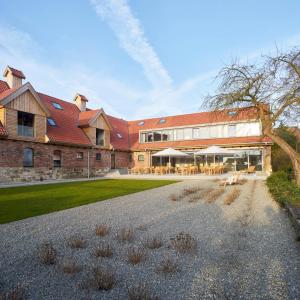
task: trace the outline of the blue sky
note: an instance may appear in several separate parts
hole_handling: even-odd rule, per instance
[[[260,1],[214,0],[209,1],[191,0],[80,0],[25,1],[10,0],[1,4],[0,17],[0,66],[2,70],[8,64],[22,70],[37,90],[70,101],[77,92],[86,95],[92,108],[103,107],[106,112],[127,119],[137,119],[147,117],[194,112],[200,109],[204,96],[215,91],[216,85],[214,78],[219,69],[236,58],[256,62],[261,54],[272,54],[276,45],[283,50],[300,44],[300,2],[296,0],[283,1],[269,0]]]

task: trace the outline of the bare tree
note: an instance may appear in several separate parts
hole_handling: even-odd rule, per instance
[[[259,118],[262,124],[263,134],[267,136],[287,153],[292,163],[297,184],[300,185],[300,154],[276,133],[275,127],[280,121],[287,125],[299,121],[300,117],[300,49],[294,49],[287,53],[279,53],[274,57],[264,57],[264,64],[260,66],[236,62],[223,68],[217,77],[220,81],[217,94],[212,96],[208,96],[207,103],[210,109],[216,110],[254,106],[257,110]]]

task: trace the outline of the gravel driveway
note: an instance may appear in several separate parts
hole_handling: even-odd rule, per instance
[[[219,187],[217,182],[200,180],[188,180],[179,183],[101,202],[7,224],[0,225],[0,289],[7,290],[19,284],[24,288],[27,299],[127,299],[127,289],[145,281],[150,293],[160,299],[300,299],[300,243],[295,241],[295,234],[286,213],[272,200],[263,181],[249,181],[237,187],[242,194],[230,205],[224,205],[224,200],[235,187],[226,187],[225,193],[210,203],[206,199]],[[117,281],[115,287],[108,291],[96,291],[92,289],[83,289],[79,287],[89,273],[91,268],[97,265],[103,266],[115,272]],[[130,265],[126,260],[127,251],[133,245],[142,246],[146,238],[157,236],[163,240],[162,247],[154,250],[146,249],[146,261],[136,265]],[[188,233],[197,240],[197,249],[195,253],[181,253],[176,251],[170,243],[170,238],[181,232]],[[51,241],[58,252],[59,262],[51,266],[42,265],[37,258],[37,248],[44,241]],[[101,241],[109,242],[113,248],[113,258],[98,258],[93,255],[94,247]],[[156,271],[165,257],[173,259],[178,265],[179,269],[173,274],[161,274]],[[60,265],[67,258],[72,258],[82,267],[81,271],[72,276],[63,272]],[[123,227],[130,227],[134,229],[134,240],[130,243],[121,243],[115,237],[116,232]],[[191,186],[200,188],[192,202],[190,196],[183,197],[178,201],[170,201],[170,194],[181,194],[183,189]],[[73,236],[82,237],[87,243],[84,249],[71,249],[66,242]],[[104,223],[111,227],[110,233],[105,237],[95,236],[95,225]]]

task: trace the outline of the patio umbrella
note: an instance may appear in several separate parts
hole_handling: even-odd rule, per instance
[[[195,155],[213,155],[214,157],[214,164],[215,162],[215,156],[218,155],[231,155],[235,153],[233,150],[230,150],[216,146],[211,146],[205,149],[202,149],[196,152],[195,151]]]
[[[169,157],[169,167],[170,165],[171,157],[188,157],[189,155],[183,152],[176,150],[172,148],[168,148],[166,149],[165,149],[156,153],[153,155],[151,156],[158,157]]]

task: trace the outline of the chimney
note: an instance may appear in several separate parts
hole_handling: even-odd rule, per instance
[[[22,71],[15,69],[9,66],[7,66],[3,74],[4,78],[5,76],[6,81],[10,88],[17,88],[23,85],[22,80],[26,78],[25,77]]]
[[[87,111],[86,110],[86,103],[88,102],[87,98],[83,95],[77,93],[74,98],[75,103],[81,112]]]

